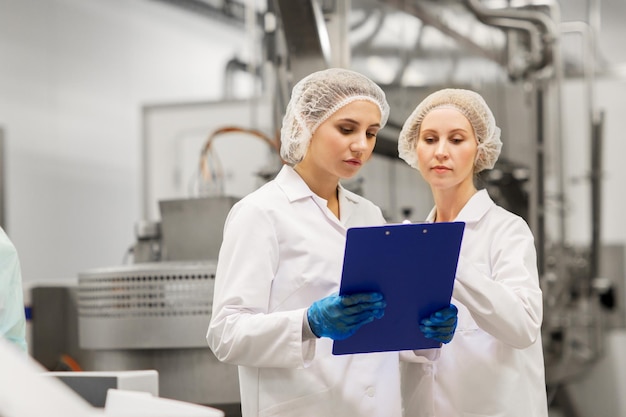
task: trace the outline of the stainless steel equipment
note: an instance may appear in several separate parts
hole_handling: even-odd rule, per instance
[[[180,261],[213,260],[217,259],[222,239],[222,233],[224,222],[229,211],[238,199],[233,197],[225,196],[217,196],[213,197],[207,197],[184,199],[160,200],[159,205],[161,216],[162,254],[162,261]]]
[[[161,222],[139,222],[137,229],[137,241],[133,248],[134,260],[132,264],[92,269],[79,273],[78,286],[73,292],[75,303],[78,339],[77,360],[83,370],[96,371],[155,369],[159,374],[159,392],[162,397],[212,406],[223,410],[227,417],[240,415],[240,404],[237,368],[218,361],[208,347],[205,337],[211,315],[216,262],[221,242],[224,221],[236,198],[220,196],[200,198],[163,200],[159,202]]]
[[[215,261],[190,261],[186,262],[156,262],[90,270],[80,274],[77,294],[79,339],[81,348],[89,353],[81,359],[81,365],[85,370],[98,371],[144,369],[156,369],[159,373],[160,396],[237,411],[239,400],[238,382],[236,367],[219,362],[207,346],[205,336],[210,318],[215,270]]]
[[[205,335],[211,315],[215,262],[161,262],[139,264],[86,271],[79,274],[78,293],[79,342],[82,349],[138,349],[206,347]]]

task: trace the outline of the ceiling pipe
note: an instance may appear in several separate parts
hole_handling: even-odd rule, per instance
[[[517,43],[509,42],[509,53],[507,61],[507,68],[509,75],[512,79],[517,79],[521,77],[525,77],[531,70],[542,68],[544,59],[543,46],[541,35],[534,24],[528,21],[509,18],[500,17],[498,18],[490,18],[483,22],[501,28],[524,31],[529,35],[529,50],[527,56],[523,59],[519,59],[520,55],[515,50]],[[511,34],[508,35],[509,39],[511,39]]]
[[[393,6],[399,10],[414,16],[421,20],[424,24],[435,28],[454,39],[461,47],[479,54],[501,65],[505,65],[505,57],[501,54],[489,49],[484,48],[468,38],[467,34],[463,34],[452,28],[428,10],[418,2],[409,3],[404,0],[380,0],[385,4]]]
[[[528,70],[539,71],[553,63],[553,46],[558,38],[558,29],[555,23],[550,16],[542,12],[522,9],[491,9],[483,6],[481,0],[463,0],[466,5],[483,23],[507,29],[524,30],[530,35],[530,56],[532,65],[529,65]]]
[[[372,16],[375,20],[375,23],[373,24],[374,30],[363,39],[352,45],[351,49],[353,53],[358,50],[362,50],[364,54],[370,54],[369,50],[372,46],[372,42],[381,31],[384,25],[384,21],[386,17],[386,13],[385,13],[380,9],[376,9],[377,13],[368,15],[363,19],[350,27],[348,32],[352,33],[359,29],[372,19]]]

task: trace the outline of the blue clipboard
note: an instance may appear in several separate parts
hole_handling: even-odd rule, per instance
[[[440,342],[425,338],[419,330],[419,321],[436,311],[446,307],[450,304],[460,249],[465,225],[464,221],[415,224],[393,224],[382,226],[348,228],[347,233],[340,295],[377,290],[383,294],[387,303],[384,316],[365,325],[348,339],[333,341],[333,355],[360,353],[425,349],[440,347]]]

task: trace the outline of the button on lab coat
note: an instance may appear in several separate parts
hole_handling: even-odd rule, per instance
[[[326,338],[303,340],[303,322],[307,308],[314,302],[339,290],[347,226],[383,225],[384,219],[379,208],[368,201],[339,187],[340,221],[326,208],[326,201],[314,194],[291,167],[285,166],[275,179],[244,198],[233,207],[227,218],[217,266],[212,318],[207,333],[208,344],[219,360],[238,365],[243,416],[322,417],[397,417],[401,415],[398,354],[394,352],[332,356],[332,340]]]
[[[453,302],[459,309],[457,330],[452,341],[442,347],[438,359],[427,363],[403,363],[402,385],[406,416],[415,417],[486,417],[548,417],[541,334],[542,312],[542,294],[539,285],[533,236],[524,220],[496,205],[484,189],[474,195],[455,219],[466,223],[453,293]],[[432,221],[435,213],[433,209],[428,219]]]

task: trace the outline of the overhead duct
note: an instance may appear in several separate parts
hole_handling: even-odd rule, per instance
[[[485,7],[480,0],[463,0],[467,6],[483,23],[505,29],[521,30],[527,32],[529,37],[529,49],[528,59],[525,64],[520,60],[512,62],[515,57],[510,55],[508,69],[510,77],[515,78],[526,75],[530,72],[540,71],[553,62],[553,46],[558,36],[557,28],[552,18],[543,12],[517,8],[495,9]]]
[[[315,0],[275,0],[279,12],[288,52],[289,66],[295,82],[312,72],[327,68],[331,59],[330,40],[321,8]]]
[[[418,18],[426,25],[433,27],[454,40],[460,46],[464,49],[486,58],[501,65],[505,64],[505,56],[503,52],[494,49],[492,44],[489,48],[482,46],[480,42],[472,38],[472,34],[468,32],[465,33],[447,22],[435,9],[437,6],[439,12],[443,13],[451,11],[452,4],[446,4],[444,7],[436,3],[422,2],[416,2],[408,3],[404,0],[380,0],[380,3],[394,7],[398,10]]]
[[[408,2],[404,0],[377,0],[380,6],[391,6],[400,11],[417,18],[426,26],[433,27],[456,42],[459,49],[453,52],[456,57],[461,57],[471,55],[485,58],[505,69],[511,79],[520,79],[549,67],[554,61],[554,44],[558,38],[557,28],[550,9],[547,13],[540,9],[553,7],[548,4],[519,7],[497,8],[486,7],[482,0],[461,0]],[[483,27],[477,30],[469,16],[473,16],[476,23],[481,23]],[[503,43],[499,39],[507,39]]]

